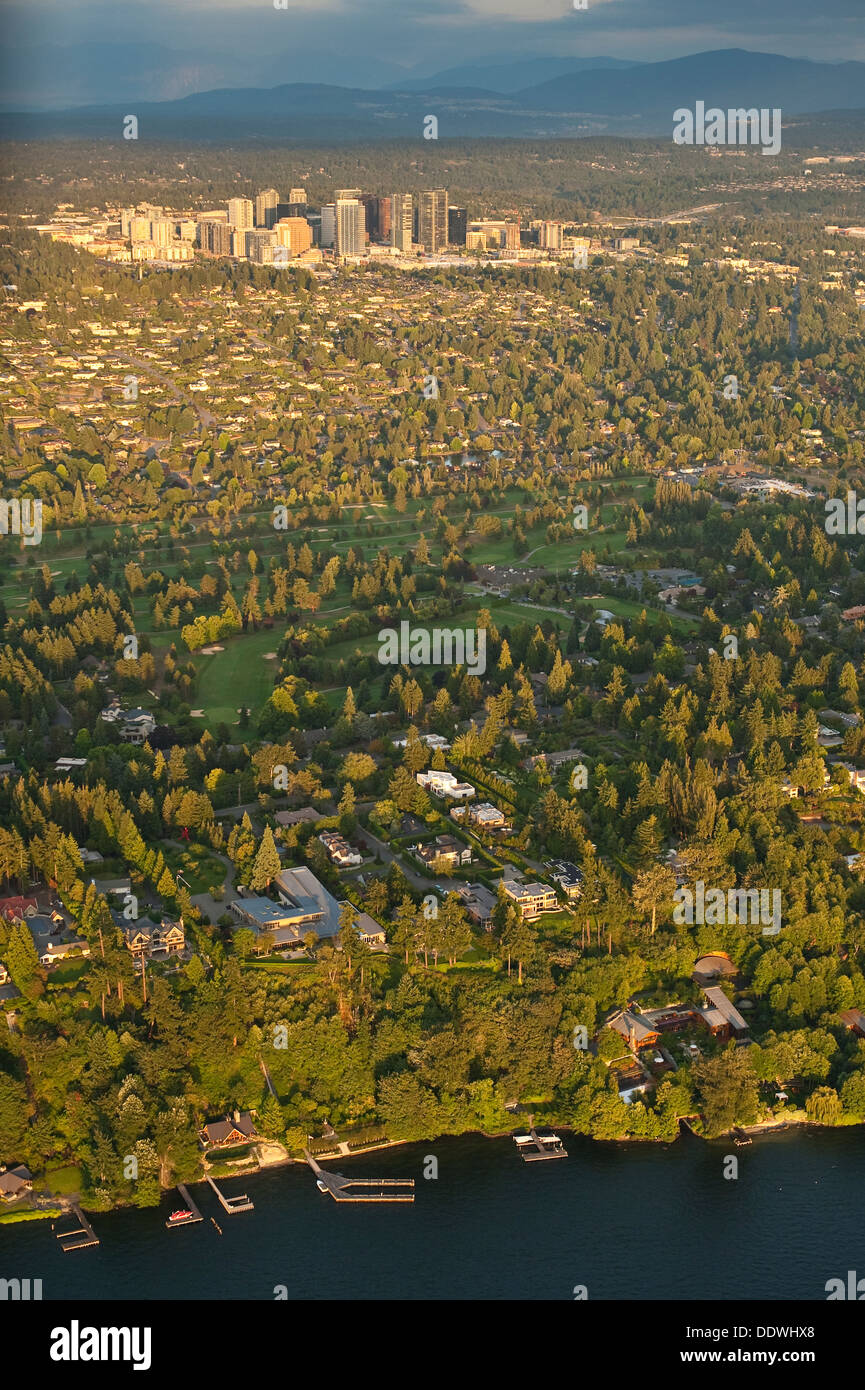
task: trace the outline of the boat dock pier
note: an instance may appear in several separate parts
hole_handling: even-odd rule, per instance
[[[528,1135],[514,1135],[514,1140],[524,1161],[531,1162],[567,1158],[568,1155],[559,1136],[555,1134],[540,1135],[533,1126]]]
[[[227,1198],[221,1193],[216,1184],[210,1176],[206,1174],[206,1180],[210,1185],[227,1214],[232,1214],[254,1210],[254,1205],[248,1198],[247,1194]]]
[[[384,1178],[375,1179],[363,1178],[349,1178],[344,1175],[323,1170],[308,1150],[304,1149],[304,1156],[315,1174],[318,1181],[336,1201],[355,1202],[414,1202],[414,1179]],[[375,1188],[375,1192],[358,1192],[358,1188]],[[407,1191],[396,1191],[392,1189],[410,1189]]]
[[[78,1229],[67,1232],[57,1232],[56,1237],[60,1242],[61,1249],[65,1251],[83,1248],[98,1246],[100,1242],[89,1222],[78,1205],[72,1202],[71,1208],[79,1223]]]
[[[173,1229],[179,1226],[189,1226],[200,1222],[204,1219],[199,1209],[184,1184],[177,1184],[177,1189],[191,1215],[183,1220],[174,1222],[167,1220],[165,1224],[167,1229]]]

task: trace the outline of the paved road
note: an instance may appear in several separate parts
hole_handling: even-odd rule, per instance
[[[218,425],[217,417],[200,405],[198,401],[188,395],[184,395],[175,382],[147,360],[117,351],[112,351],[105,355],[136,367],[138,371],[158,381],[169,389],[177,400],[193,409],[197,414],[202,425],[212,428]]]
[[[410,884],[423,893],[429,893],[434,886],[438,888],[445,894],[455,891],[462,881],[443,876],[435,879],[428,878],[412,868],[369,830],[359,827],[357,834],[364,844],[375,853],[379,854],[383,862],[388,865],[395,862]]]

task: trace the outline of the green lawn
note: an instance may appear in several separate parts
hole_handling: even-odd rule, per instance
[[[193,843],[188,849],[181,851],[172,846],[163,845],[163,852],[166,863],[172,873],[180,872],[189,885],[191,894],[211,893],[225,882],[226,870],[221,861],[209,855],[203,847]]]
[[[193,707],[206,711],[202,726],[224,722],[230,725],[238,721],[238,707],[249,706],[255,716],[270,695],[278,669],[278,661],[264,660],[264,654],[276,650],[281,640],[281,630],[276,628],[223,639],[224,651],[204,656],[197,654],[195,660],[199,673],[198,689],[193,699]]]
[[[65,1165],[46,1170],[44,1181],[40,1186],[47,1191],[60,1196],[67,1196],[81,1191],[82,1177],[80,1169],[74,1165]]]
[[[49,988],[63,987],[73,983],[80,979],[90,968],[90,959],[77,957],[50,970],[48,981]]]
[[[660,611],[646,605],[639,601],[624,599],[617,596],[601,595],[600,599],[593,600],[597,609],[604,609],[622,617],[640,617],[641,613],[645,610],[650,621]],[[687,633],[689,629],[699,624],[701,619],[689,614],[668,615],[675,631],[681,633]]]
[[[21,1208],[0,1215],[0,1224],[11,1224],[49,1218],[57,1218],[63,1215],[63,1211],[59,1208],[47,1208],[35,1210],[27,1208]]]

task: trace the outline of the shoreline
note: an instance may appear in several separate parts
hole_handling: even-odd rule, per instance
[[[760,1121],[750,1126],[738,1126],[709,1138],[694,1131],[683,1116],[676,1134],[670,1139],[654,1139],[623,1136],[610,1139],[595,1139],[591,1136],[582,1135],[564,1123],[553,1127],[566,1134],[589,1139],[596,1144],[674,1144],[682,1137],[683,1127],[693,1138],[707,1144],[732,1139],[736,1129],[750,1137],[801,1129],[834,1130],[857,1129],[865,1126],[865,1121],[845,1125],[827,1126],[795,1114],[788,1118]],[[513,1130],[490,1133],[479,1130],[468,1130],[455,1134],[440,1135],[430,1138],[391,1140],[371,1144],[345,1154],[335,1150],[313,1155],[323,1166],[335,1160],[355,1159],[370,1153],[417,1144],[433,1144],[440,1138],[455,1139],[478,1137],[489,1141],[512,1138]],[[213,1179],[217,1183],[256,1176],[293,1165],[308,1166],[306,1159],[285,1153],[283,1157],[241,1168]],[[63,1216],[70,1212],[74,1203],[89,1211],[79,1196],[57,1196],[45,1194],[61,1208]],[[94,1215],[106,1215],[119,1211],[135,1209],[133,1203],[119,1203]],[[207,1184],[207,1175],[185,1180],[187,1186]],[[160,1202],[177,1187],[177,1182],[160,1189]],[[272,1148],[278,1147],[274,1141],[269,1141]]]

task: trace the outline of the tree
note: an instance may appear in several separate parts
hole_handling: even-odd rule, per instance
[[[666,865],[656,864],[636,875],[632,888],[632,897],[636,910],[643,915],[649,915],[651,919],[651,932],[654,936],[658,912],[666,912],[672,903],[676,885],[675,875]]]
[[[268,887],[275,876],[281,871],[281,860],[273,838],[271,827],[266,826],[262,838],[254,863],[250,883],[253,890],[259,891]]]
[[[731,1044],[722,1052],[694,1065],[693,1072],[708,1136],[712,1137],[727,1131],[737,1124],[751,1124],[757,1121],[758,1109],[758,1084],[752,1062],[746,1050]]]
[[[512,958],[517,960],[518,968],[518,982],[522,983],[523,966],[533,959],[536,953],[536,940],[530,928],[523,918],[522,913],[518,908],[509,913],[507,922],[503,935],[503,941],[508,953],[508,973],[510,973]]]
[[[819,1124],[828,1126],[837,1124],[841,1118],[843,1113],[842,1103],[836,1091],[831,1086],[823,1086],[817,1088],[807,1099],[805,1105],[806,1113],[810,1119]]]
[[[31,932],[22,921],[15,921],[10,928],[8,942],[5,951],[5,964],[14,983],[21,992],[29,997],[33,986],[44,979],[44,973],[41,969],[38,955]]]
[[[472,941],[472,934],[465,911],[457,893],[449,893],[438,914],[438,918],[441,946],[451,965],[455,964],[458,957],[468,950]]]

